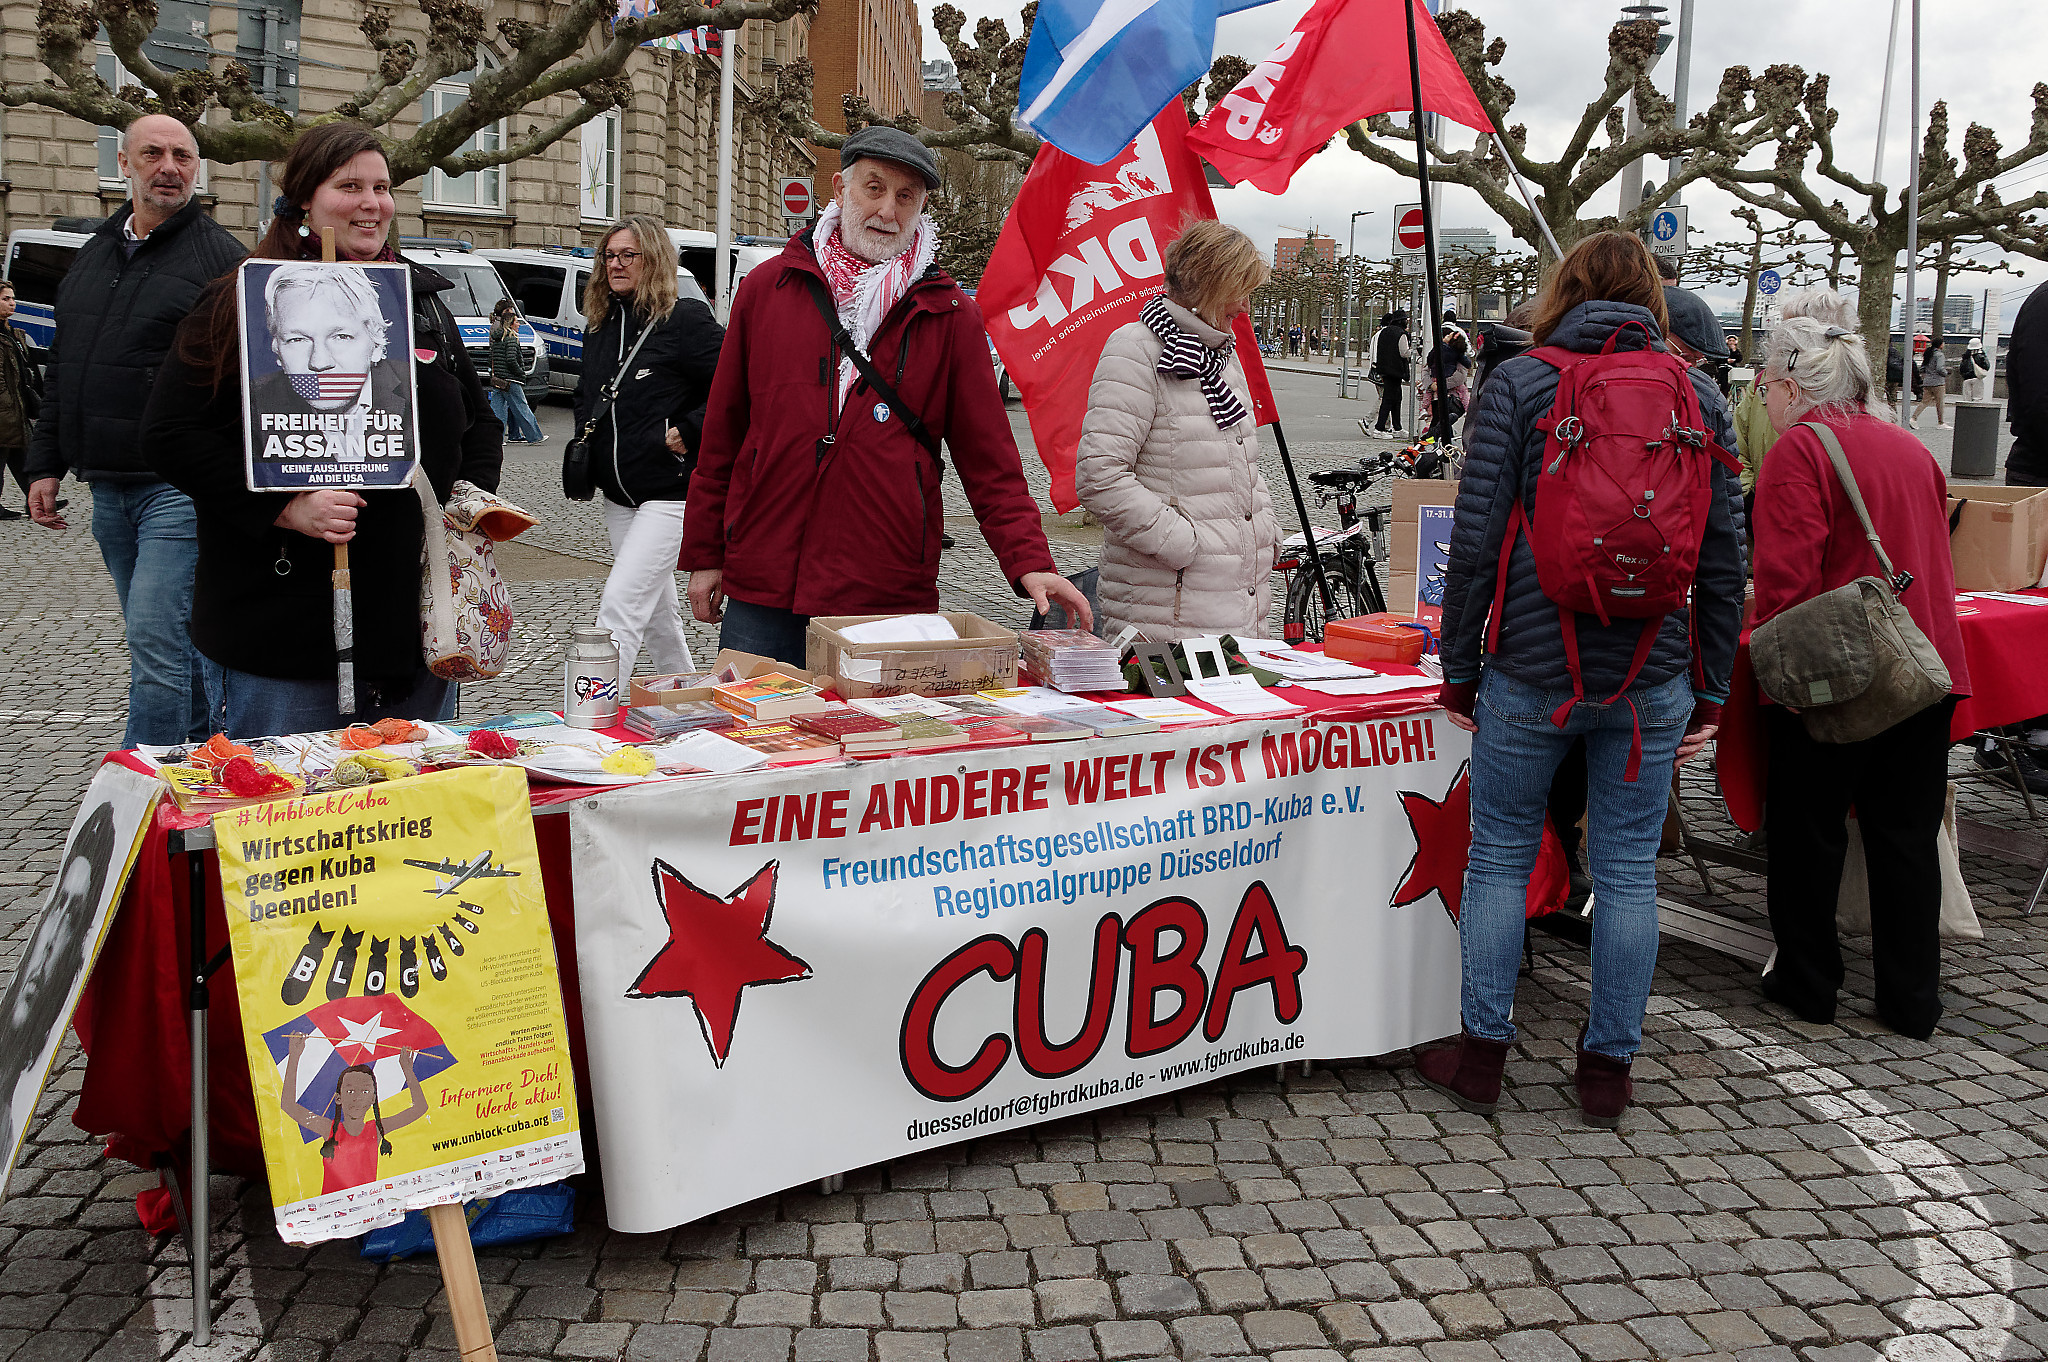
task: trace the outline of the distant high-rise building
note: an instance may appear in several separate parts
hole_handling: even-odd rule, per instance
[[[1327,265],[1335,264],[1337,240],[1331,236],[1320,235],[1306,238],[1295,236],[1277,238],[1273,262],[1276,269],[1289,270],[1298,268],[1306,257]]]
[[[1977,298],[1968,294],[1951,294],[1943,300],[1944,334],[1951,335],[1969,335],[1975,333]],[[1919,297],[1915,302],[1913,329],[1916,333],[1931,334],[1930,327],[1933,311],[1932,295]],[[1902,301],[1895,316],[1904,317],[1904,305]]]
[[[1437,239],[1440,251],[1446,254],[1454,252],[1479,255],[1493,254],[1498,249],[1496,236],[1491,230],[1477,227],[1444,227],[1437,229]]]
[[[940,59],[923,62],[923,83],[926,91],[947,92],[959,92],[962,87],[955,68],[950,61]]]
[[[821,0],[810,23],[808,53],[814,68],[814,117],[825,128],[840,132],[845,126],[842,98],[848,94],[861,94],[883,120],[923,111],[927,71],[921,55],[921,28],[914,0]],[[818,149],[814,188],[820,201],[832,198],[832,177],[840,167],[837,150]]]

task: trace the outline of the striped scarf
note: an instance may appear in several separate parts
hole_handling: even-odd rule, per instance
[[[1156,367],[1159,374],[1178,379],[1198,379],[1211,415],[1219,429],[1226,430],[1249,417],[1247,411],[1224,377],[1234,351],[1233,342],[1228,337],[1215,348],[1206,347],[1198,337],[1183,329],[1170,312],[1162,294],[1154,294],[1143,307],[1140,319],[1165,347]]]

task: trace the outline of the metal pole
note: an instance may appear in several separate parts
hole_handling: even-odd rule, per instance
[[[189,953],[190,987],[188,1001],[191,1052],[190,1133],[191,1170],[188,1184],[194,1347],[207,1348],[211,1343],[210,1286],[209,1122],[208,1013],[210,1004],[206,944],[206,883],[202,851],[186,842],[185,847],[189,878]]]
[[[1911,135],[1907,200],[1906,277],[1906,299],[1904,309],[1903,348],[1908,364],[1914,363],[1911,344],[1916,313],[1918,218],[1920,207],[1921,118],[1920,95],[1920,0],[1912,0],[1910,20],[1909,85]],[[1912,428],[1912,385],[1910,381],[1901,385],[1901,423]],[[1939,334],[1939,318],[1933,330]]]
[[[1333,597],[1325,576],[1316,534],[1310,520],[1281,424],[1276,415],[1272,427],[1295,508],[1303,531],[1304,551],[1316,583],[1322,606],[1323,621],[1327,622],[1335,612]],[[1314,636],[1320,641],[1323,632],[1318,628]]]
[[[732,200],[734,112],[734,51],[737,29],[724,29],[721,40],[722,52],[719,109],[719,130],[714,279],[716,312],[721,324],[728,319],[730,305]]]
[[[1892,88],[1901,0],[1892,0],[1892,7],[1885,64],[1872,176],[1873,183],[1883,183],[1883,163],[1887,134],[1889,113],[1892,100]]]
[[[1496,131],[1493,136],[1503,161],[1508,167],[1522,195],[1544,238],[1550,246],[1555,258],[1561,260],[1563,253],[1547,220],[1538,208],[1532,191]]]
[[[1415,130],[1418,181],[1420,186],[1424,233],[1425,287],[1430,326],[1424,341],[1434,356],[1431,414],[1431,433],[1441,440],[1448,437],[1447,388],[1443,366],[1442,346],[1437,341],[1441,328],[1441,310],[1438,288],[1434,218],[1427,169],[1427,146],[1423,126],[1423,99],[1420,78],[1414,6],[1419,0],[1408,0],[1404,6]]]
[[[1673,96],[1676,128],[1682,130],[1687,126],[1689,86],[1695,0],[1681,0],[1681,7],[1677,48],[1677,70],[1675,74]],[[1667,163],[1667,181],[1679,175],[1684,156],[1673,156]],[[1682,190],[1671,197],[1667,202],[1675,206],[1682,201]]]

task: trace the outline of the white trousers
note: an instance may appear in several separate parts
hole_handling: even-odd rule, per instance
[[[1964,400],[1975,402],[1985,400],[1987,380],[1984,376],[1963,380],[1962,384]]]
[[[637,507],[621,506],[604,497],[603,514],[616,561],[605,583],[596,624],[610,632],[620,654],[621,683],[633,676],[644,648],[647,675],[696,670],[682,625],[676,581],[677,560],[683,535],[685,502],[678,500],[649,501]]]

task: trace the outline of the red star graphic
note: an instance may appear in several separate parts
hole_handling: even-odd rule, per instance
[[[1452,784],[1441,801],[1411,791],[1399,795],[1417,841],[1417,851],[1391,901],[1393,906],[1406,906],[1437,892],[1454,924],[1459,919],[1463,878],[1470,856],[1470,762],[1461,765]],[[1546,815],[1540,848],[1527,891],[1526,916],[1534,917],[1563,908],[1570,889],[1563,846]]]
[[[1453,922],[1457,922],[1461,904],[1462,881],[1469,856],[1470,830],[1470,762],[1463,763],[1441,801],[1416,792],[1400,792],[1399,796],[1418,846],[1402,881],[1391,899],[1392,906],[1406,906],[1437,892]]]
[[[743,987],[810,978],[811,967],[766,939],[780,862],[770,861],[730,897],[719,897],[695,886],[659,858],[653,863],[653,878],[670,931],[669,940],[651,960],[625,995],[632,998],[690,997],[716,1064],[721,1067],[729,1054]]]

